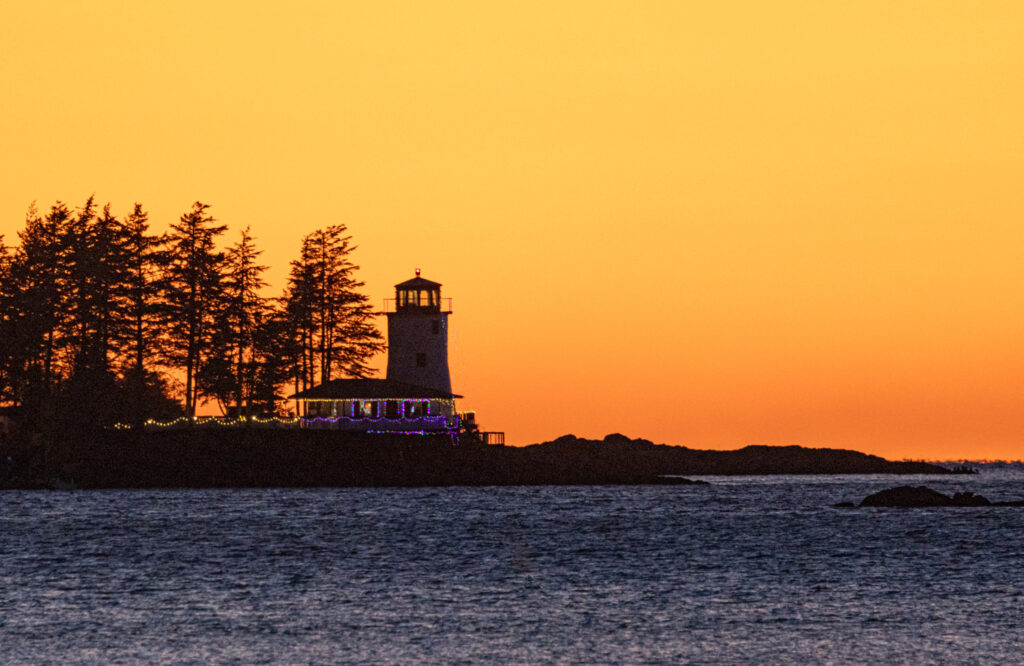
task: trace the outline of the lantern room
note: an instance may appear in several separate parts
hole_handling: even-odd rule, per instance
[[[396,285],[396,295],[395,306],[397,311],[413,309],[420,310],[441,311],[440,284],[420,277],[418,268],[416,277]]]

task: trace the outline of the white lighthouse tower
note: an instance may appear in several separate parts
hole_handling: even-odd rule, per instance
[[[452,312],[450,298],[442,303],[439,283],[433,282],[420,277],[420,270],[416,268],[416,277],[396,285],[396,295],[394,309],[387,312],[388,324],[388,360],[386,378],[451,394],[451,383],[448,362],[448,317]]]

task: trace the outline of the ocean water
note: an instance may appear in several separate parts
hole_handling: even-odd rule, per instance
[[[579,663],[782,662],[1019,663],[1024,657],[1024,508],[896,509],[837,509],[831,505],[895,485],[924,483],[940,491],[973,490],[996,500],[1024,498],[1024,474],[1007,472],[955,477],[709,477],[710,486],[102,491],[0,493],[0,663]]]

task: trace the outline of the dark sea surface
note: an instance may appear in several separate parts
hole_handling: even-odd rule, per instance
[[[1020,663],[1024,658],[1024,508],[840,509],[831,505],[892,486],[926,484],[940,491],[972,490],[997,501],[1024,498],[1024,473],[1007,471],[952,477],[826,476],[709,478],[710,486],[647,486],[390,489],[92,491],[88,492],[0,492],[0,663],[677,663],[681,662]]]

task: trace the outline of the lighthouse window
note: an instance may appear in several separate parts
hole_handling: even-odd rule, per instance
[[[440,321],[438,320],[433,320],[432,323],[432,333],[437,336],[440,332]]]
[[[399,306],[421,306],[421,292],[417,290],[401,290],[398,292],[399,296]]]
[[[426,354],[421,352],[416,354],[416,367],[426,367]]]

